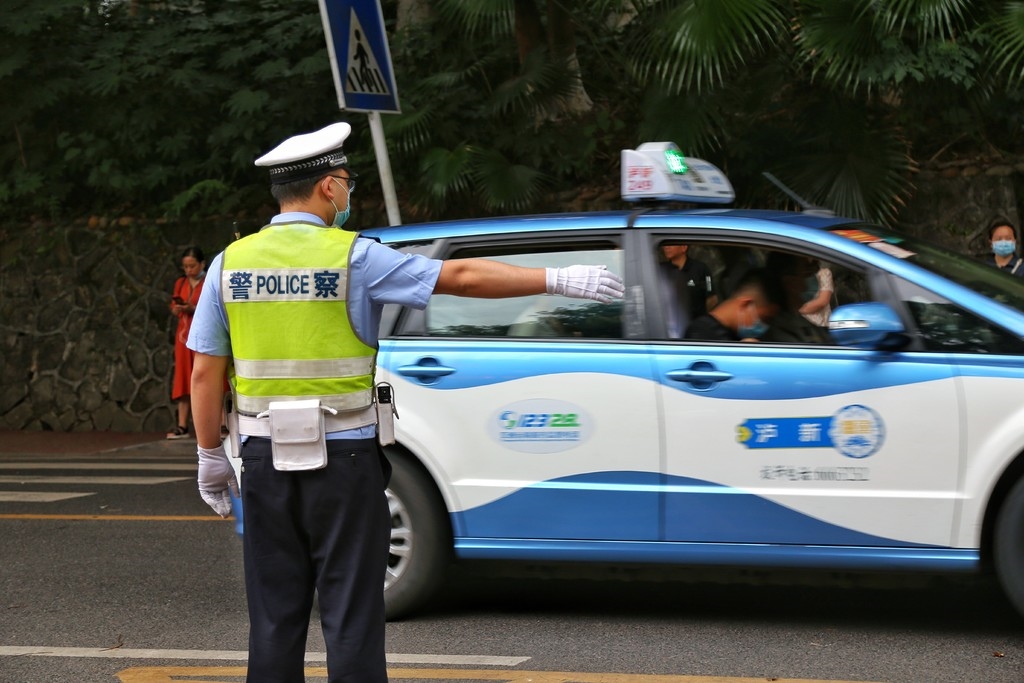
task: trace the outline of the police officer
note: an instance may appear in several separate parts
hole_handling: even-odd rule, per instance
[[[607,302],[622,297],[622,280],[599,265],[537,270],[477,259],[442,261],[402,253],[339,228],[348,217],[355,180],[342,147],[352,128],[346,123],[336,123],[316,132],[289,138],[255,162],[269,169],[272,193],[281,210],[260,232],[233,243],[210,263],[207,282],[197,308],[188,344],[197,353],[192,380],[192,397],[199,458],[198,484],[202,498],[222,517],[230,514],[229,490],[238,488],[219,435],[224,375],[229,370],[242,440],[245,580],[250,623],[247,683],[290,683],[303,681],[304,653],[314,589],[318,591],[330,682],[375,683],[386,681],[383,586],[390,541],[390,515],[384,492],[391,469],[376,441],[379,404],[374,402],[374,370],[382,305],[392,303],[423,309],[432,293],[493,298],[548,293]]]

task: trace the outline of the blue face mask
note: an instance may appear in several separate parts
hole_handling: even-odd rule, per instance
[[[342,227],[351,215],[351,199],[352,189],[347,189],[347,201],[346,208],[342,211],[338,210],[336,205],[332,199],[331,202],[336,210],[336,213],[332,225],[336,227]],[[340,185],[342,184],[338,181],[334,180]]]
[[[1007,256],[1011,255],[1015,252],[1016,244],[1014,240],[997,240],[992,243],[993,252],[997,255],[1002,256]]]
[[[767,333],[769,326],[762,321],[754,308],[753,319],[748,325],[739,324],[737,332],[741,339],[750,338],[761,338]]]

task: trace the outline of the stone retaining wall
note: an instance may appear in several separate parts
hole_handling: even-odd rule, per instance
[[[45,224],[0,228],[0,353],[4,358],[0,383],[0,429],[71,431],[163,431],[175,424],[169,399],[173,361],[173,336],[177,322],[167,307],[183,249],[194,242],[213,254],[217,245],[195,242],[194,230],[183,226],[136,225],[127,220],[117,226],[95,220],[65,229]]]
[[[211,257],[228,243],[231,230],[222,223],[209,225],[137,224],[130,220],[91,219],[64,229],[43,223],[0,228],[0,353],[4,357],[0,384],[0,429],[71,431],[163,431],[174,425],[170,392],[176,319],[169,314],[168,303],[183,249],[197,243]],[[973,162],[932,166],[918,174],[916,195],[903,212],[903,228],[965,253],[983,254],[988,246],[983,230],[991,216],[1001,212],[1020,226],[1017,197],[1023,196],[1024,164]],[[613,209],[618,198],[610,191],[594,191],[592,196],[572,198],[594,208],[598,203]]]
[[[1002,160],[974,160],[958,161],[931,165],[921,170],[915,180],[916,190],[913,197],[901,213],[900,229],[911,234],[928,238],[948,248],[978,257],[985,256],[991,252],[986,230],[990,220],[997,215],[1005,216],[1020,230],[1021,226],[1019,201],[1024,197],[1024,162],[1008,163]]]

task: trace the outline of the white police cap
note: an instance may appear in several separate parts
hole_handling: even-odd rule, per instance
[[[269,167],[271,184],[282,184],[323,175],[334,169],[344,167],[347,163],[347,158],[342,149],[343,144],[351,132],[351,125],[340,121],[315,132],[290,137],[254,162],[257,167]]]

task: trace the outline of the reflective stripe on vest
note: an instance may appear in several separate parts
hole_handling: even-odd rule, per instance
[[[299,398],[319,398],[323,404],[341,411],[362,410],[371,405],[376,349],[358,338],[349,319],[347,303],[348,260],[356,234],[306,223],[275,224],[232,244],[225,250],[221,290],[228,318],[233,357],[232,382],[238,412],[255,414],[267,409],[271,401]]]
[[[268,360],[250,360],[234,359],[235,372],[242,376],[254,379],[286,379],[294,377],[324,379],[372,374],[373,368],[373,357],[343,359],[291,360],[274,359]]]
[[[372,389],[358,392],[338,395],[326,395],[306,394],[301,398],[319,398],[322,405],[327,405],[339,411],[353,411],[362,410],[372,405]],[[296,399],[294,395],[265,396],[253,397],[240,394],[236,391],[237,410],[241,414],[256,415],[269,409],[269,403],[273,401],[283,401]],[[376,422],[374,413],[374,419],[367,420],[365,424],[372,424]]]

